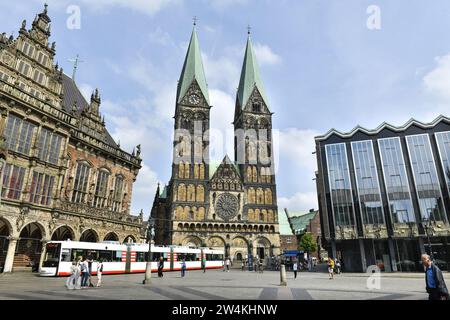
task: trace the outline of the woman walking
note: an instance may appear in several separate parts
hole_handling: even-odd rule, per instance
[[[77,279],[79,276],[78,270],[77,263],[76,261],[73,261],[71,266],[70,269],[70,277],[67,279],[66,284],[67,289],[72,290],[74,290],[76,285]]]
[[[100,287],[102,283],[103,262],[101,259],[97,265],[97,280],[98,278],[97,285],[95,286]]]

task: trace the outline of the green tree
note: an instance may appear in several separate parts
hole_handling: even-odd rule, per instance
[[[300,242],[300,250],[302,250],[308,253],[311,253],[316,251],[317,249],[317,244],[313,237],[311,233],[306,233],[301,237]]]

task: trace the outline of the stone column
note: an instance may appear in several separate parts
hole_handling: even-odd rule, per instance
[[[332,239],[331,242],[331,251],[332,257],[330,258],[336,259],[337,255],[336,242],[336,240]]]
[[[10,237],[9,240],[8,250],[7,253],[5,261],[4,269],[3,273],[12,272],[13,267],[14,257],[18,240],[18,238],[14,238]]]
[[[49,240],[41,240],[42,244],[41,254],[40,258],[39,267],[39,272],[41,268],[46,254],[46,245]]]

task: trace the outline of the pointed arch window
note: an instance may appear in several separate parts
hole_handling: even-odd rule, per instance
[[[74,182],[74,188],[72,196],[72,202],[77,203],[85,203],[87,199],[88,187],[88,183],[90,171],[90,166],[85,162],[79,162],[77,166],[76,176]]]
[[[115,177],[114,189],[113,194],[113,201],[112,210],[116,212],[120,212],[122,209],[123,192],[124,180],[123,176],[119,175]]]
[[[93,206],[97,208],[102,208],[106,206],[107,202],[107,188],[108,184],[109,176],[110,175],[108,171],[104,169],[100,169],[98,172],[94,200]]]

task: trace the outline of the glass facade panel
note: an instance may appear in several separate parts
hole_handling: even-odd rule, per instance
[[[438,145],[440,156],[440,158],[443,169],[445,176],[447,187],[450,193],[450,132],[439,132],[441,133],[436,133],[436,140]]]
[[[359,197],[359,201],[363,223],[366,224],[384,224],[384,217],[383,208],[375,159],[372,141],[352,142],[352,150],[357,186]]]
[[[425,134],[423,135],[407,136],[406,139],[408,147],[415,185],[420,209],[420,213],[423,221],[446,221],[445,213],[441,191],[431,147],[429,136]]]
[[[415,222],[415,216],[408,182],[408,178],[399,137],[383,139],[378,140],[380,154],[383,168],[383,172],[386,188],[389,204],[389,208],[393,223],[400,223]]]
[[[327,164],[330,188],[333,212],[336,226],[343,226],[352,227],[355,225],[354,216],[354,211],[352,199],[352,190],[348,165],[346,148],[345,144],[326,145],[326,152]]]

